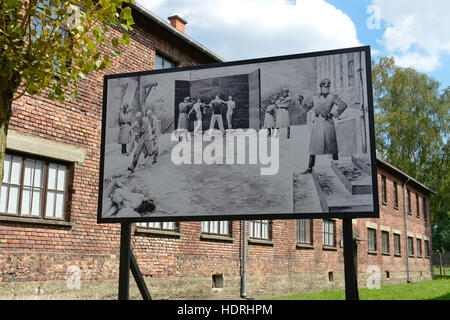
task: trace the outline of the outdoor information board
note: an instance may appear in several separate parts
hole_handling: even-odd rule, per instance
[[[98,223],[205,220],[335,218],[379,217],[377,186],[370,48],[366,46],[345,49],[161,70],[109,75],[104,77],[104,87],[98,217]]]

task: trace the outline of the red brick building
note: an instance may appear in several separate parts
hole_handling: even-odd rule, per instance
[[[184,33],[185,21],[176,16],[170,17],[170,25],[138,5],[133,5],[133,14],[136,24],[131,34],[131,45],[122,48],[123,56],[113,61],[113,65],[105,71],[92,74],[79,85],[77,101],[61,103],[49,100],[44,96],[30,97],[26,95],[14,103],[7,143],[7,154],[5,158],[5,176],[0,194],[0,298],[26,298],[41,294],[46,297],[117,298],[120,226],[116,224],[97,224],[97,205],[103,77],[108,74],[221,62],[221,58]],[[239,296],[242,271],[242,221],[224,222],[188,222],[141,224],[133,226],[132,248],[154,298],[217,297],[221,295]],[[343,271],[342,225],[339,219],[325,220],[281,220],[248,222],[249,228],[246,271],[248,296],[266,295],[307,290],[343,287]],[[430,190],[392,166],[378,160],[378,179],[380,191],[380,219],[354,219],[354,233],[358,239],[358,259],[359,285],[365,288],[369,266],[377,266],[382,273],[382,283],[412,281],[431,278]],[[66,281],[74,267],[81,275],[81,290],[70,290]],[[410,242],[410,253],[405,247]]]

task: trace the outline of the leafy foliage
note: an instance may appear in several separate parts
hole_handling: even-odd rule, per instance
[[[131,15],[131,8],[123,4],[133,0],[30,0],[26,1],[10,0],[2,0],[0,6],[0,78],[2,86],[6,86],[7,90],[16,94],[15,99],[26,93],[33,95],[46,90],[50,99],[64,101],[70,94],[73,99],[76,95],[76,85],[79,80],[86,78],[87,74],[95,70],[101,70],[111,65],[110,55],[115,56],[121,55],[118,49],[119,43],[126,45],[131,41],[127,31],[132,30],[133,19]],[[106,34],[114,28],[121,28],[126,32],[120,33],[112,33],[110,38]],[[112,53],[102,50],[102,44],[111,45]]]
[[[396,66],[393,58],[381,58],[378,64],[372,62],[377,152],[379,156],[437,192],[437,196],[432,197],[431,206],[433,229],[433,245],[435,249],[440,248],[450,250],[450,176],[448,139],[449,135],[449,127],[450,87],[445,88],[442,92],[439,91],[440,83],[424,74],[418,72],[411,68],[403,68]]]
[[[130,42],[128,31],[132,30],[133,21],[131,7],[124,5],[134,0],[0,0],[0,185],[3,178],[3,161],[5,152],[7,132],[12,111],[12,102],[25,94],[33,95],[45,92],[50,99],[63,102],[69,96],[73,101],[77,94],[77,85],[80,80],[85,79],[88,73],[97,70],[101,70],[111,65],[110,56],[120,56],[119,44],[126,45]],[[118,28],[125,32],[117,32]]]

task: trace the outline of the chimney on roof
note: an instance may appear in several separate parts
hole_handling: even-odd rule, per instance
[[[187,23],[187,21],[186,21],[179,16],[177,15],[175,15],[168,17],[168,19],[170,21],[170,25],[180,32],[184,34],[185,34],[185,26]]]

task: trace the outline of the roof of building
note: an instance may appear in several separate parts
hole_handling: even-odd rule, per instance
[[[195,40],[191,38],[185,34],[177,30],[168,23],[161,18],[137,3],[129,3],[130,7],[136,10],[163,28],[167,30],[177,37],[188,43],[193,46],[200,51],[218,62],[224,62],[224,59]]]
[[[400,175],[406,180],[405,182],[409,183],[411,182],[415,184],[421,188],[424,189],[433,194],[437,194],[435,191],[429,188],[415,179],[408,175],[404,172],[390,164],[383,160],[377,157],[377,161],[379,165],[380,164],[392,170]]]

